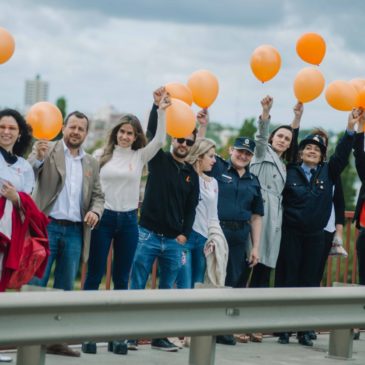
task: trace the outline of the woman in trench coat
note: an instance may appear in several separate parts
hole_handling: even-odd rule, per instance
[[[262,109],[262,113],[258,122],[258,132],[256,136],[256,151],[250,167],[250,171],[257,176],[261,185],[261,189],[264,202],[264,213],[260,245],[260,262],[254,267],[250,283],[250,287],[269,287],[271,270],[275,268],[279,252],[281,236],[282,216],[282,193],[286,179],[286,169],[285,162],[290,161],[297,151],[297,141],[300,123],[303,111],[303,104],[299,102],[294,106],[294,119],[291,125],[282,125],[278,127],[269,135],[270,112],[273,102],[273,97],[267,96],[261,101]]]

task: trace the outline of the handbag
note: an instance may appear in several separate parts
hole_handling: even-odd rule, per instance
[[[37,271],[40,267],[47,256],[46,248],[48,244],[48,238],[43,236],[43,235],[39,228],[32,222],[31,222],[34,235],[32,237],[29,227],[28,229],[25,238],[22,252],[20,257],[18,269],[12,272],[8,283],[7,288],[15,289],[19,289],[23,285],[29,282],[34,276]]]

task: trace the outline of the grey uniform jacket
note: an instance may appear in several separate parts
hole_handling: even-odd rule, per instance
[[[276,153],[268,143],[269,129],[269,122],[265,121],[259,120],[258,127],[258,132],[256,136],[256,147],[255,154],[251,162],[250,171],[258,177],[261,187],[262,194],[264,202],[264,214],[262,224],[262,229],[260,243],[260,263],[275,269],[280,247],[282,218],[283,211],[282,204],[282,193],[286,179],[286,166]]]
[[[36,184],[32,196],[39,208],[48,216],[56,200],[64,185],[65,181],[66,170],[64,149],[62,140],[55,142],[50,142],[50,147],[42,165],[38,169],[36,166],[36,154],[34,146],[32,152],[27,159],[33,167],[36,177]],[[92,211],[98,214],[100,219],[102,215],[104,207],[104,195],[101,189],[99,175],[99,167],[98,162],[91,156],[86,153],[82,160],[83,177],[82,186],[82,199],[81,214],[82,220],[88,211]],[[87,262],[89,255],[91,230],[89,226],[83,223],[83,245],[82,258],[83,262]]]

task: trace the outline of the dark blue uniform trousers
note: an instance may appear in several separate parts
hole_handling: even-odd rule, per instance
[[[227,268],[227,274],[225,282],[225,285],[235,288],[239,288],[246,287],[248,276],[249,271],[246,252],[247,252],[248,241],[248,237],[250,230],[250,224],[245,222],[244,227],[236,230],[223,227],[223,231],[225,235],[229,248],[229,254]]]
[[[324,249],[324,233],[323,231],[310,235],[304,235],[296,230],[288,227],[283,227],[282,232],[282,236],[279,255],[275,275],[275,287],[318,287],[318,276]]]

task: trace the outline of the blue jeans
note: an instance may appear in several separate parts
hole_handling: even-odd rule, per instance
[[[138,240],[137,210],[126,212],[118,212],[105,209],[98,227],[92,231],[87,277],[84,286],[84,290],[97,290],[105,272],[107,259],[111,243],[113,239],[113,267],[112,276],[114,285],[114,289],[128,289],[128,284],[130,271]]]
[[[50,274],[54,261],[56,261],[56,265],[54,273],[54,288],[66,290],[73,290],[75,279],[78,272],[83,242],[83,231],[82,224],[67,226],[63,226],[51,221],[47,227],[50,249],[50,254],[45,272],[41,280],[35,277],[28,284],[46,287],[49,279]]]
[[[130,287],[132,289],[144,289],[151,271],[154,260],[158,257],[160,275],[159,278],[159,289],[169,289],[173,288],[175,282],[181,266],[182,246],[177,242],[175,238],[168,238],[162,235],[157,234],[143,227],[139,226],[139,240],[132,267]]]
[[[189,239],[183,247],[183,254],[185,255],[185,259],[179,272],[176,282],[176,286],[181,289],[188,288],[194,288],[195,283],[204,281],[204,276],[206,268],[206,261],[204,253],[204,246],[207,238],[203,236],[197,232],[193,230],[190,235]]]

